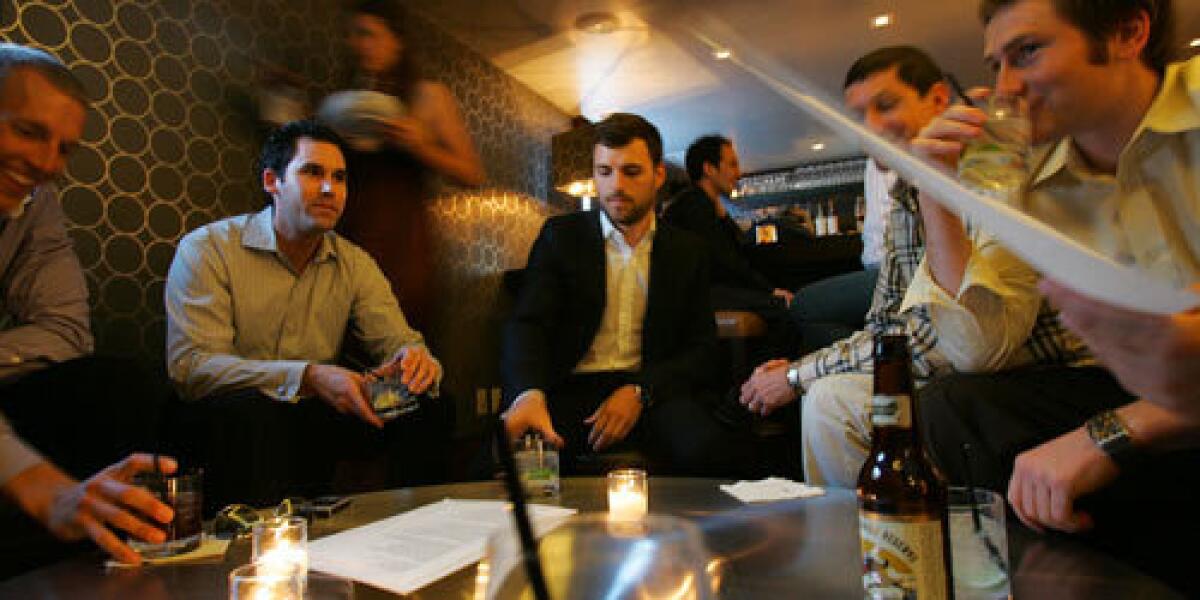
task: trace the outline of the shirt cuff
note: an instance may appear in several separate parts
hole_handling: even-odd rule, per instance
[[[528,389],[518,395],[501,416],[502,418],[506,418],[509,413],[521,403],[531,398],[541,398],[544,404],[546,399],[545,394],[541,389]]]
[[[278,361],[280,378],[274,386],[261,388],[262,392],[269,397],[284,403],[297,403],[300,399],[299,392],[302,386],[304,373],[310,363],[303,361]]]

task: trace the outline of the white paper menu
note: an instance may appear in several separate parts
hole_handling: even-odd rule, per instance
[[[408,594],[482,559],[488,535],[499,528],[513,526],[513,518],[505,501],[458,500],[446,499],[389,518],[309,542],[309,566],[314,570],[355,580],[395,593]],[[577,510],[528,503],[529,516],[535,532],[541,534],[557,527]]]

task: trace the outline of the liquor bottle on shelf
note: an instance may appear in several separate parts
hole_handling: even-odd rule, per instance
[[[833,199],[829,200],[826,215],[827,222],[825,227],[827,235],[836,235],[840,233],[840,227],[838,221],[838,216]]]
[[[861,234],[865,229],[866,207],[864,196],[859,195],[856,200],[855,207],[856,231]]]
[[[918,429],[907,340],[905,335],[884,335],[876,338],[874,358],[874,391],[871,403],[872,447],[857,482],[864,593],[867,598],[918,598],[922,600],[940,600],[953,597],[951,573],[946,483],[925,452]]]
[[[818,200],[816,211],[814,218],[815,232],[817,237],[822,237],[828,235],[827,222],[822,204]]]

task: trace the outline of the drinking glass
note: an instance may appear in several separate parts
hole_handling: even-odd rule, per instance
[[[257,564],[247,564],[232,570],[229,575],[229,600],[303,600],[305,587],[302,575],[294,572],[283,572],[269,569]]]
[[[987,115],[981,136],[967,144],[958,166],[958,174],[960,181],[982,194],[999,200],[1008,201],[1019,192],[1027,179],[1032,130],[1026,105],[1023,99],[994,95],[981,107]]]
[[[710,558],[696,525],[676,517],[654,515],[635,522],[613,522],[604,514],[575,515],[542,538],[538,552],[551,597],[576,600],[595,600],[619,598],[670,598],[680,600],[709,600],[716,597],[707,568]],[[476,581],[475,600],[514,600],[533,597],[521,558],[521,549],[514,527],[502,527],[489,537]]]
[[[140,473],[134,477],[133,483],[144,488],[161,501],[173,509],[175,517],[168,523],[160,526],[166,535],[165,541],[161,543],[151,543],[136,539],[129,539],[129,545],[144,558],[160,558],[178,555],[199,548],[202,536],[202,470],[196,469],[169,475],[161,472]]]
[[[536,434],[528,434],[522,441],[514,455],[514,460],[523,486],[527,494],[534,497],[558,495],[560,489],[560,472],[559,455],[556,449],[545,442],[541,436]]]
[[[960,600],[986,599],[990,600],[1008,598],[1010,594],[1008,547],[1006,528],[1006,505],[1003,496],[988,490],[952,486],[949,490],[949,518],[952,564],[955,588],[955,597]]]

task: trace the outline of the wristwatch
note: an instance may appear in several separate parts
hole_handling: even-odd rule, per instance
[[[801,394],[804,392],[800,376],[800,368],[799,363],[790,363],[786,371],[786,381],[795,393]]]
[[[639,384],[633,384],[634,389],[640,403],[642,404],[643,408],[650,408],[653,404],[653,399],[648,388]]]
[[[1092,417],[1086,423],[1086,429],[1090,438],[1096,445],[1119,465],[1126,465],[1136,454],[1136,449],[1133,445],[1128,428],[1115,410],[1107,410]]]

